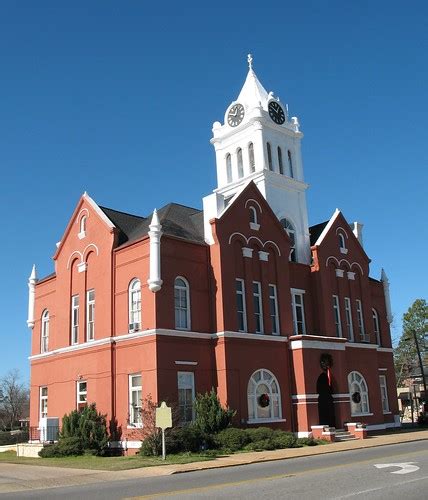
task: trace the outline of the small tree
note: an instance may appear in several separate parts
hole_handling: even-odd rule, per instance
[[[194,402],[196,415],[195,424],[203,434],[211,435],[215,434],[229,426],[236,411],[222,407],[214,388],[212,388],[210,393],[198,394]]]
[[[28,390],[21,381],[21,377],[18,370],[10,370],[4,377],[0,379],[0,425],[5,429],[11,429],[18,424],[19,419],[24,416],[24,412],[28,411],[29,397]]]

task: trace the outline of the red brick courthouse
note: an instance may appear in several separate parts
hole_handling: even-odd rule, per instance
[[[155,401],[167,400],[177,402],[182,423],[193,420],[192,401],[196,393],[216,388],[221,401],[237,411],[235,425],[251,426],[266,424],[307,436],[315,425],[324,424],[341,428],[348,422],[365,422],[370,430],[399,426],[390,330],[391,312],[387,277],[383,271],[380,280],[370,277],[369,260],[362,243],[362,223],[349,223],[338,209],[329,220],[309,228],[300,145],[302,135],[297,117],[288,117],[288,109],[274,93],[265,91],[255,74],[249,57],[249,71],[240,95],[228,106],[222,123],[214,122],[212,143],[215,148],[218,186],[203,202],[203,211],[172,203],[146,216],[128,214],[100,206],[85,193],[78,202],[53,257],[56,272],[39,280],[34,267],[30,278],[28,326],[32,329],[31,368],[31,426],[44,428],[47,419],[58,417],[89,402],[96,402],[98,409],[118,422],[130,446],[137,446],[135,430],[143,425],[139,410],[141,399],[150,394]]]

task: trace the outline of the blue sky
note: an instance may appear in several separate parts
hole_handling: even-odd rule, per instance
[[[393,335],[400,335],[401,316],[417,297],[426,297],[428,277],[425,255],[427,243],[427,95],[427,2],[370,1],[232,2],[145,2],[131,1],[51,2],[41,1],[0,2],[0,165],[1,245],[2,279],[0,308],[2,352],[0,375],[17,366],[28,379],[30,334],[26,326],[27,304],[27,279],[34,262],[41,277],[53,271],[52,255],[80,195],[86,190],[99,204],[143,215],[171,201],[201,208],[201,198],[215,187],[214,151],[210,143],[212,122],[223,119],[226,106],[236,98],[247,74],[246,53],[254,54],[254,68],[263,85],[289,104],[290,113],[299,117],[304,134],[303,157],[306,181],[311,185],[307,198],[311,225],[326,220],[338,206],[349,221],[363,221],[365,248],[372,259],[371,274],[378,279],[382,265],[389,275],[395,324]]]

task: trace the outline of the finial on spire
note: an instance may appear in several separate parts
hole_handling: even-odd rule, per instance
[[[247,59],[250,71],[251,70],[252,70],[253,57],[252,54],[248,54]]]

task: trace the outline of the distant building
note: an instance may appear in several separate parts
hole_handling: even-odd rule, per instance
[[[53,257],[56,272],[38,281],[34,268],[29,282],[30,296],[28,325],[32,328],[31,381],[31,427],[38,427],[45,417],[61,418],[65,413],[93,401],[100,410],[118,421],[129,447],[138,447],[141,399],[150,394],[156,402],[164,400],[177,403],[182,424],[194,418],[192,403],[196,393],[216,388],[221,401],[237,411],[234,424],[243,426],[268,425],[309,436],[312,425],[327,424],[342,428],[345,422],[365,422],[371,430],[397,426],[398,411],[390,331],[391,314],[387,276],[383,271],[380,281],[369,276],[369,259],[363,247],[361,223],[350,224],[338,209],[329,220],[309,228],[300,144],[303,136],[296,117],[288,117],[288,109],[272,92],[268,93],[254,74],[251,58],[249,72],[238,98],[227,107],[223,123],[214,122],[212,143],[215,147],[218,187],[203,200],[203,211],[172,203],[147,216],[136,216],[100,206],[85,193],[79,201]],[[364,200],[363,186],[358,195]]]

